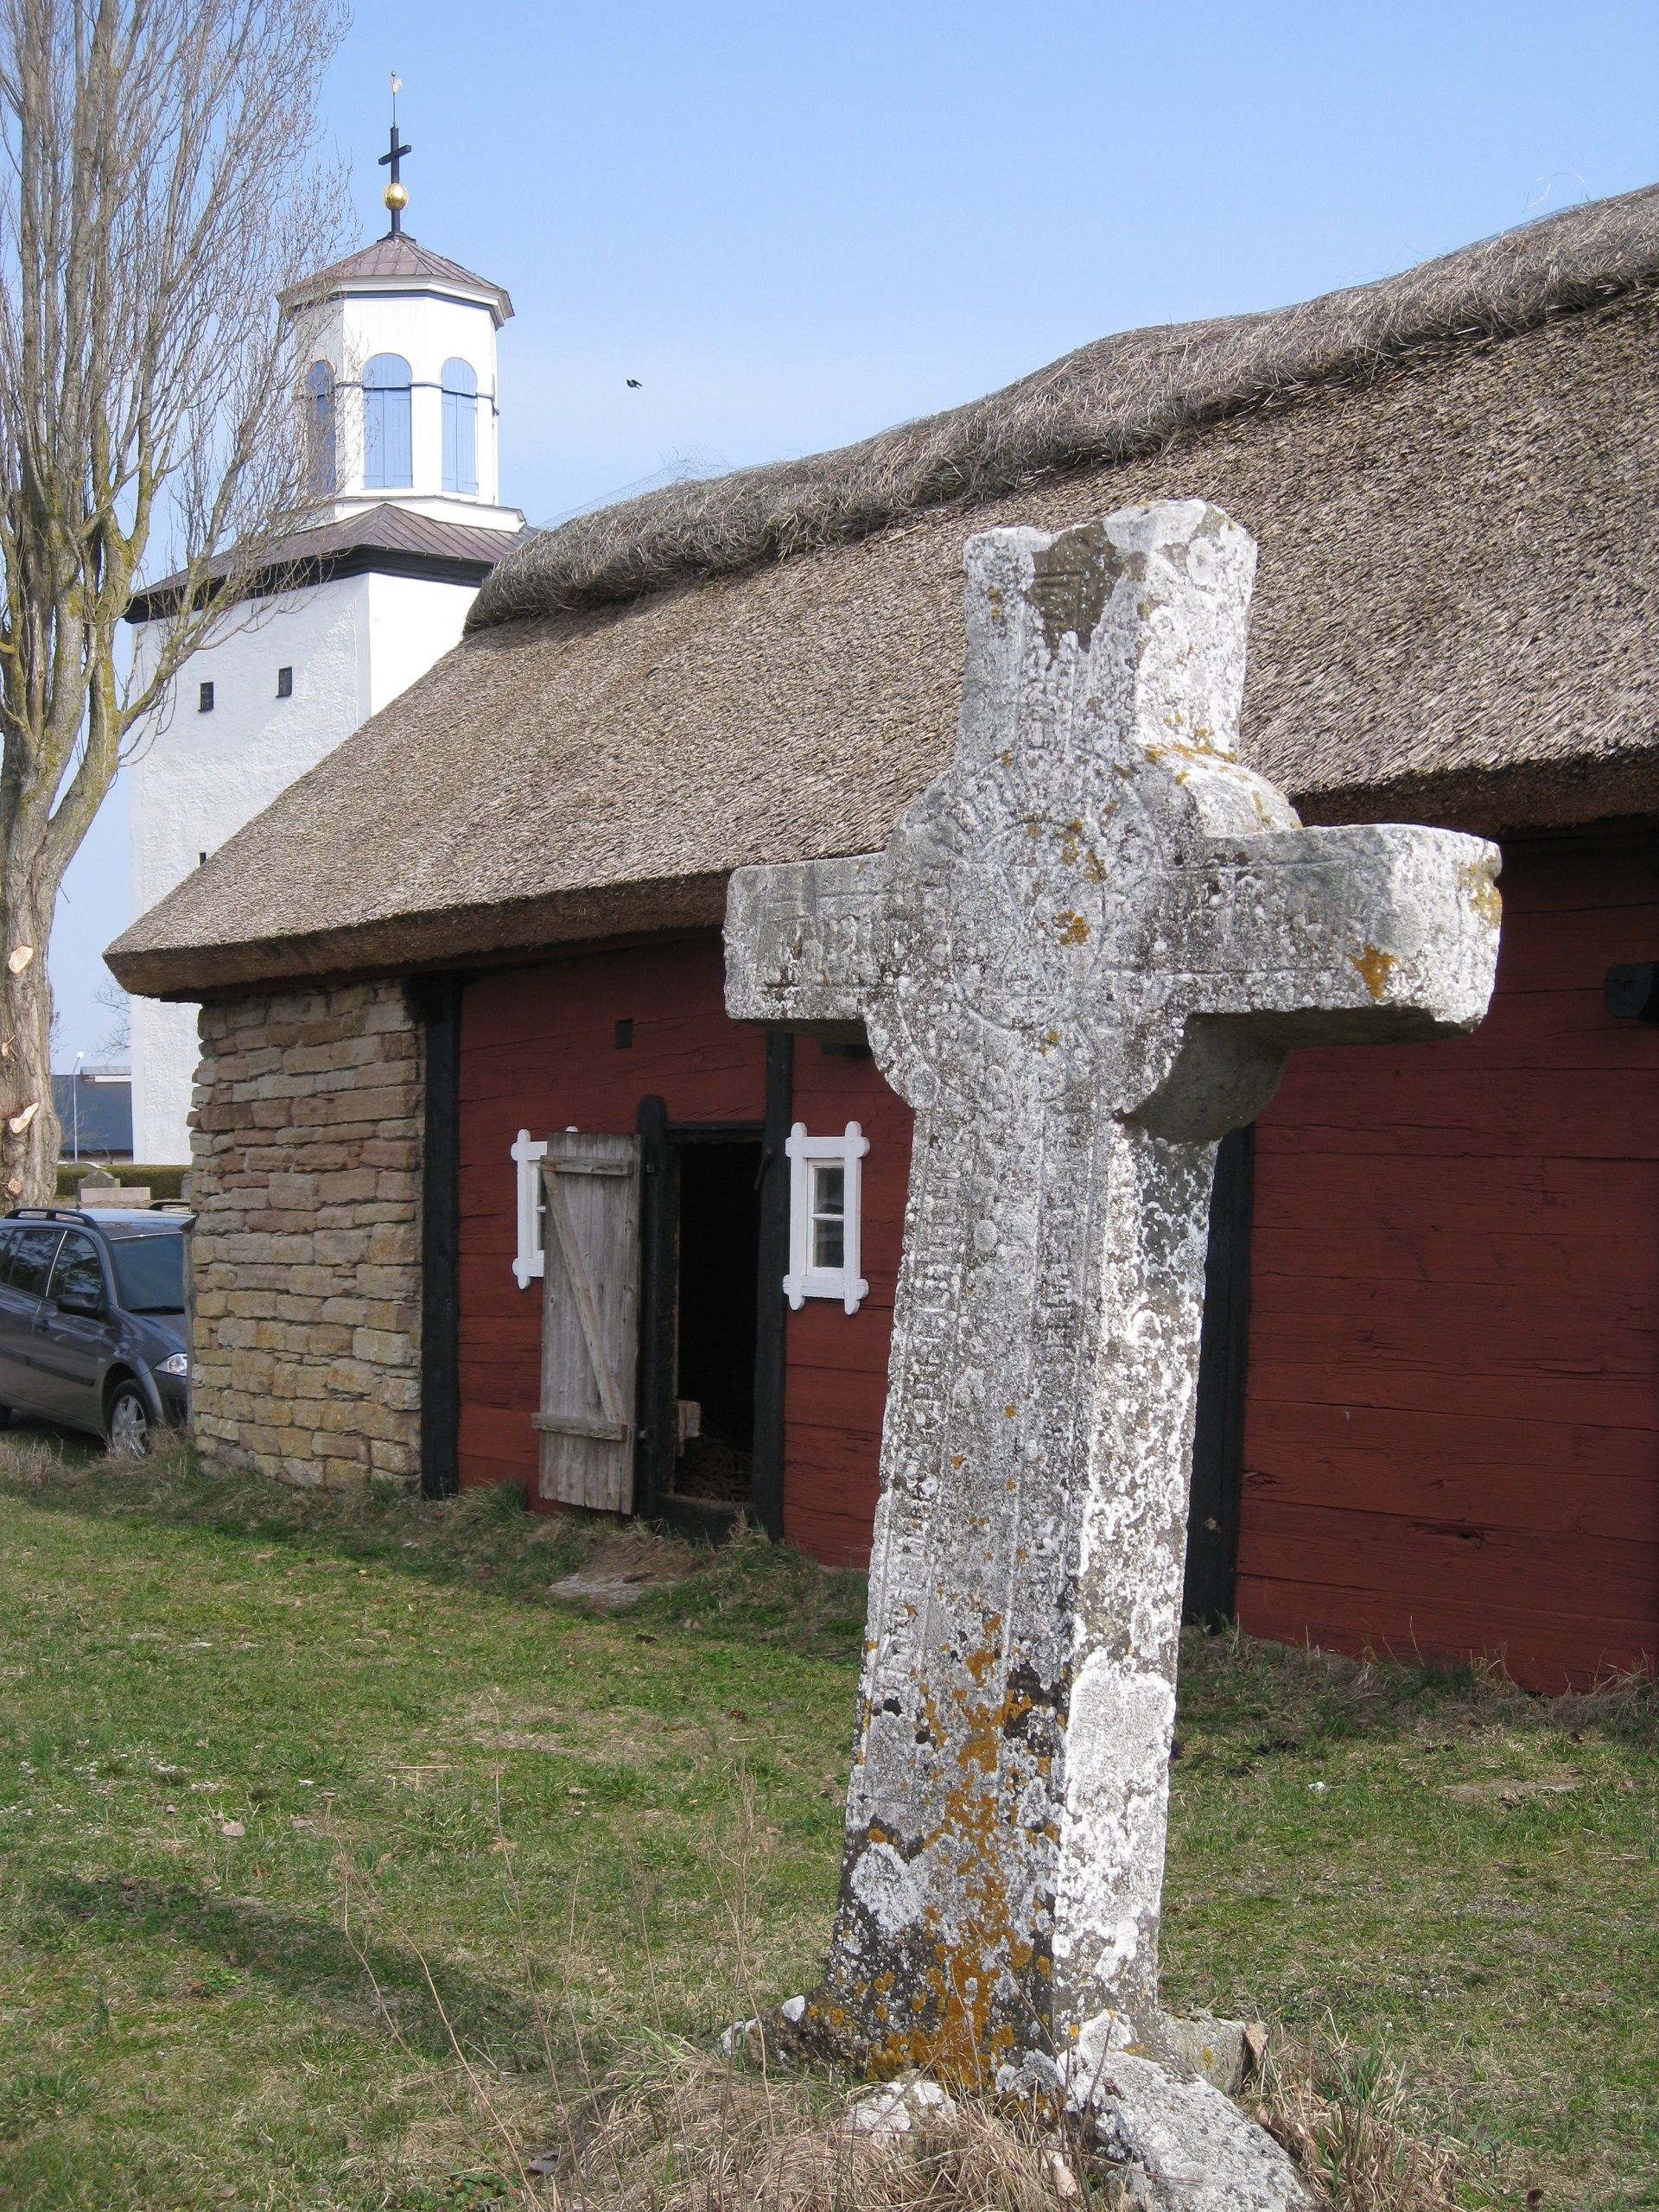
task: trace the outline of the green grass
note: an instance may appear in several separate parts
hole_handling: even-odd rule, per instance
[[[126,1470],[13,1436],[0,1468],[0,2207],[438,2206],[489,2202],[505,2154],[454,2063],[457,2044],[521,2147],[552,2139],[548,2048],[567,2081],[599,2068],[645,2030],[707,2037],[735,2012],[807,1986],[822,1956],[834,1894],[862,1607],[861,1583],[756,1543],[739,1547],[628,1615],[593,1619],[547,1596],[603,1532],[525,1515],[510,1494],[424,1507],[390,1495],[306,1499],[245,1478],[211,1483],[182,1462]],[[1276,2016],[1298,2037],[1382,2037],[1410,2078],[1414,2123],[1459,2139],[1469,2203],[1659,2204],[1659,1855],[1654,1701],[1640,1693],[1543,1707],[1499,1684],[1386,1666],[1369,1669],[1198,1635],[1189,1638],[1172,1821],[1165,1981],[1170,2003]]]

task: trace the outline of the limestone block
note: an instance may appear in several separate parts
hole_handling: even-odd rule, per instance
[[[352,1358],[343,1358],[333,1361],[327,1372],[327,1387],[329,1394],[343,1398],[368,1396],[376,1389],[383,1376],[384,1370],[377,1364]]]
[[[370,1239],[369,1231],[353,1229],[318,1231],[314,1239],[315,1256],[321,1262],[354,1268],[367,1261]]]
[[[419,1147],[409,1139],[391,1140],[378,1137],[365,1141],[361,1147],[361,1156],[365,1163],[388,1171],[403,1171],[407,1179],[406,1187],[410,1196],[415,1195],[417,1186],[415,1172],[420,1165]],[[382,1196],[400,1194],[383,1192]]]
[[[363,1325],[370,1329],[392,1333],[409,1332],[413,1336],[419,1326],[419,1307],[412,1301],[368,1300]]]
[[[309,1357],[329,1362],[351,1350],[353,1334],[352,1328],[333,1315],[325,1308],[325,1318],[307,1331],[305,1348]],[[330,1300],[328,1306],[338,1302]]]
[[[354,1357],[384,1367],[398,1367],[409,1364],[413,1357],[413,1344],[410,1334],[365,1327],[353,1332],[352,1348]]]
[[[400,1223],[383,1222],[372,1227],[367,1258],[373,1266],[383,1268],[395,1266],[411,1268],[417,1265],[420,1257],[418,1236],[412,1222]]]
[[[319,1205],[333,1206],[372,1199],[377,1194],[377,1173],[373,1168],[365,1166],[351,1169],[338,1169],[315,1178],[315,1198]]]
[[[1111,2056],[1081,2094],[1094,2149],[1121,2174],[1127,2194],[1159,2212],[1314,2212],[1315,2201],[1304,2187],[1290,2157],[1267,2132],[1249,2120],[1230,2100],[1205,2080],[1180,2081],[1150,2060],[1125,2054]]]

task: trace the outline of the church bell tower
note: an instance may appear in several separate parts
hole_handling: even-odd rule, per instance
[[[394,113],[384,196],[391,226],[380,239],[283,293],[277,306],[294,330],[316,519],[277,551],[224,625],[182,669],[129,772],[132,912],[143,912],[456,644],[476,589],[524,528],[521,512],[499,503],[496,337],[513,310],[505,289],[423,246],[403,228],[410,198],[400,169],[412,149],[400,138]],[[190,1099],[197,1059],[196,1008],[135,999],[132,1008],[134,1158],[154,1163],[188,1162]],[[181,578],[167,578],[137,593],[129,611],[139,665],[178,610]]]

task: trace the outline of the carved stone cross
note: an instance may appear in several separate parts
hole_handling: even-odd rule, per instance
[[[1303,830],[1285,798],[1235,758],[1255,543],[1218,511],[1197,501],[1135,508],[1058,535],[1002,528],[966,546],[968,654],[957,751],[876,855],[737,872],[728,902],[728,1007],[734,1017],[827,1034],[861,1023],[883,1075],[917,1110],[841,1891],[827,1981],[813,2002],[816,2023],[878,2073],[925,2063],[972,2081],[1025,2054],[1158,2041],[1156,1952],[1208,1213],[1217,1141],[1267,1105],[1294,1046],[1426,1039],[1470,1030],[1486,1010],[1498,945],[1497,850],[1478,838],[1408,826]]]

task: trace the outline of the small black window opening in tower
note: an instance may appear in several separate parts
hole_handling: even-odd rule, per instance
[[[293,695],[293,671],[291,666],[283,666],[278,669],[276,682],[276,697],[281,698],[290,698]]]
[[[199,855],[199,865],[204,865],[207,857],[207,850],[200,850]]]
[[[199,712],[207,713],[213,711],[215,703],[213,682],[210,681],[201,682],[199,688]]]
[[[616,1020],[614,1031],[615,1049],[632,1049],[633,1043],[633,1033],[634,1025],[632,1018]]]

